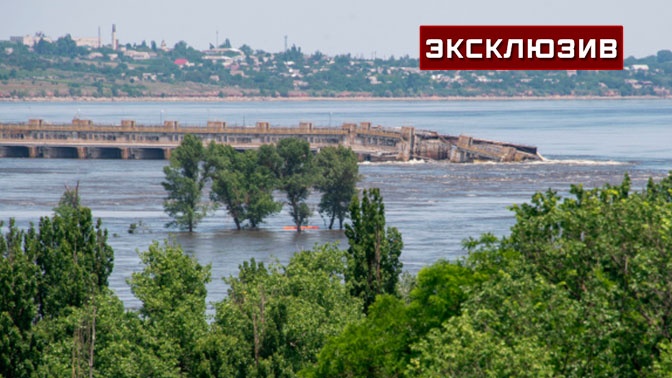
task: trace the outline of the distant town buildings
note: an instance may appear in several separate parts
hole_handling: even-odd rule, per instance
[[[14,79],[24,87],[6,90],[0,86],[0,97],[86,95],[103,97],[125,95],[130,96],[169,95],[185,90],[181,83],[200,83],[207,89],[193,96],[349,96],[353,95],[379,97],[424,96],[670,96],[671,89],[669,68],[672,61],[672,51],[669,60],[664,53],[656,58],[628,59],[622,72],[586,72],[573,70],[541,72],[531,71],[419,71],[417,59],[406,56],[396,59],[367,59],[348,55],[328,56],[321,53],[307,54],[296,48],[274,53],[253,49],[246,45],[234,49],[229,43],[199,51],[181,42],[177,53],[165,41],[136,44],[119,44],[116,25],[112,25],[103,39],[99,28],[97,38],[69,36],[79,48],[72,50],[73,42],[61,43],[64,37],[52,39],[41,32],[23,36],[11,36],[10,41],[0,41],[0,54],[15,56],[0,71],[0,81]],[[46,76],[38,70],[30,70],[16,60],[31,62],[43,60],[56,72],[65,72],[62,81],[41,82]],[[81,76],[67,71],[76,71],[89,59]],[[54,44],[49,47],[40,40]],[[60,73],[49,76],[56,79]],[[23,44],[29,49],[15,45]]]
[[[78,47],[82,47],[99,48],[101,47],[101,42],[99,38],[95,37],[78,37],[76,38],[72,38]]]
[[[21,43],[26,46],[32,47],[38,43],[43,39],[47,42],[53,42],[52,39],[46,36],[41,32],[36,32],[34,36],[29,35],[21,36],[11,36],[10,41],[14,42]]]
[[[128,57],[134,60],[148,60],[152,58],[157,56],[157,54],[144,51],[127,50],[123,52],[123,55]]]
[[[33,35],[15,36],[10,36],[10,41],[23,44],[28,47],[34,47],[40,40],[44,40],[45,42],[54,43],[53,39],[47,36],[42,32],[38,32]],[[78,47],[85,47],[95,49],[103,47],[100,35],[97,37],[71,37]],[[109,46],[114,50],[117,50],[119,46],[118,40],[116,37],[116,25],[112,25],[112,39]]]

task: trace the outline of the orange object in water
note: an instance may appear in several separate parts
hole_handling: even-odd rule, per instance
[[[307,225],[305,226],[301,226],[301,230],[315,230],[319,229],[319,227],[314,225]],[[288,230],[292,231],[296,230],[296,226],[285,226],[284,225],[283,230]]]

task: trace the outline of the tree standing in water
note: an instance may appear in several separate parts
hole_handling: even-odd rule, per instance
[[[175,227],[192,232],[197,223],[206,215],[208,206],[201,201],[202,192],[207,176],[203,164],[205,153],[205,149],[200,139],[188,133],[178,148],[171,153],[170,164],[164,168],[165,180],[162,185],[169,195],[164,202],[164,210],[174,219],[166,226]]]
[[[306,224],[311,211],[305,201],[308,197],[310,193],[310,189],[315,181],[313,156],[310,150],[310,146],[308,142],[304,140],[296,138],[287,138],[279,141],[277,145],[277,151],[282,159],[281,167],[279,167],[280,189],[286,193],[288,202],[290,207],[290,213],[295,223],[297,232],[301,232],[301,226]]]
[[[318,172],[318,177],[316,185],[316,189],[322,192],[322,196],[319,205],[319,212],[325,215],[329,221],[329,229],[332,229],[336,218],[339,222],[339,229],[343,229],[343,222],[348,214],[350,202],[356,193],[356,185],[360,178],[358,170],[357,157],[355,153],[350,149],[340,145],[337,147],[328,146],[320,150],[316,157],[316,165]]]
[[[231,146],[212,143],[207,148],[207,165],[212,179],[212,186],[211,199],[225,205],[238,230],[242,228],[246,220],[251,228],[256,228],[268,216],[281,210],[282,204],[273,199],[272,192],[277,180],[274,173],[266,163],[268,154],[278,156],[273,145],[264,145],[258,150],[249,150],[240,153],[235,151]]]

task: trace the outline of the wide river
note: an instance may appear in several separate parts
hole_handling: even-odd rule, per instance
[[[393,164],[363,164],[361,188],[380,187],[385,201],[388,225],[397,227],[402,233],[405,246],[402,255],[404,268],[413,273],[439,259],[456,259],[464,255],[462,240],[487,232],[505,236],[514,221],[513,213],[507,209],[510,205],[527,201],[534,192],[552,188],[565,194],[571,183],[581,183],[590,187],[608,183],[618,183],[627,171],[639,189],[650,176],[659,179],[672,169],[672,100],[545,100],[541,101],[365,101],[198,103],[81,103],[0,103],[0,122],[25,121],[32,117],[56,123],[68,122],[74,117],[91,119],[96,123],[119,123],[121,119],[133,119],[142,124],[159,124],[164,120],[178,120],[181,124],[204,125],[209,120],[224,120],[231,124],[250,125],[257,121],[267,121],[274,125],[296,125],[303,120],[321,126],[367,121],[386,126],[408,125],[454,135],[467,134],[476,137],[535,145],[547,160],[540,163],[512,164],[451,164],[443,162],[417,162]],[[221,278],[237,274],[238,265],[248,259],[287,262],[295,250],[310,249],[316,243],[339,241],[344,249],[348,244],[342,232],[325,230],[323,220],[316,213],[309,222],[322,228],[300,234],[281,230],[292,223],[286,210],[268,220],[259,231],[235,231],[233,223],[221,209],[205,219],[192,235],[167,229],[163,225],[170,220],[163,212],[162,203],[165,194],[161,186],[163,161],[0,159],[0,219],[15,218],[22,228],[51,213],[66,185],[72,186],[79,180],[83,204],[91,208],[95,217],[101,217],[110,234],[109,240],[115,251],[115,267],[109,283],[129,309],[140,306],[126,282],[132,273],[142,269],[137,252],[145,250],[152,241],[173,237],[202,264],[212,264],[213,280],[208,286],[208,301],[219,301],[225,296],[227,287]],[[141,222],[141,233],[128,234],[129,224]],[[318,198],[310,197],[313,207]]]

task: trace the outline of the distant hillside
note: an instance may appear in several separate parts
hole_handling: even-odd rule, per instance
[[[653,96],[666,97],[672,95],[672,51],[660,50],[657,55],[639,59],[627,58],[624,71],[418,71],[418,60],[410,57],[366,59],[348,55],[328,56],[321,53],[305,54],[296,45],[278,54],[253,49],[246,45],[234,49],[228,44],[204,51],[195,50],[184,42],[177,43],[173,48],[159,47],[154,42],[122,46],[118,49],[78,47],[69,35],[50,42],[42,38],[30,48],[20,42],[0,41],[0,99],[39,97],[43,98],[80,97],[112,98],[119,97],[327,97],[373,97],[378,98],[411,97],[471,97],[624,96]]]

